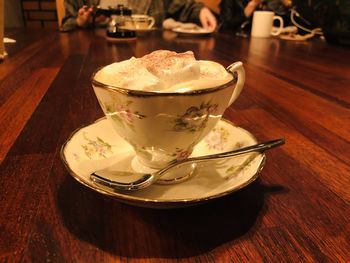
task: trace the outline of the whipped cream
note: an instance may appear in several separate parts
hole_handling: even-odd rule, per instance
[[[111,64],[98,71],[95,76],[95,80],[107,85],[128,89],[137,90],[163,92],[183,92],[213,87],[224,84],[232,79],[232,75],[226,71],[224,67],[218,63],[212,61],[200,60],[195,59],[193,52],[189,51],[182,53],[178,53],[165,50],[159,50],[151,53],[140,58],[133,57],[127,60]]]

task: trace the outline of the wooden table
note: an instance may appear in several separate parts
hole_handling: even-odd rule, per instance
[[[135,43],[115,45],[106,43],[103,31],[79,31],[67,34],[49,31],[16,30],[7,32],[5,36],[17,39],[17,43],[5,45],[9,55],[0,66],[0,161],[0,261],[67,262],[154,262],[174,262],[350,262],[350,206],[350,49],[329,45],[320,40],[299,43],[272,39],[253,39],[237,38],[229,34],[219,34],[202,38],[178,37],[170,32],[155,32],[140,38]],[[97,67],[134,56],[138,57],[157,49],[169,49],[179,51],[193,50],[198,58],[217,61],[225,66],[240,59],[244,64],[247,77],[245,88],[239,99],[225,114],[225,118],[250,131],[260,140],[282,137],[286,137],[286,146],[267,152],[267,163],[258,180],[247,187],[229,196],[195,207],[171,210],[158,210],[130,206],[93,191],[75,181],[66,170],[60,158],[60,148],[72,131],[103,116],[90,84],[90,76]]]

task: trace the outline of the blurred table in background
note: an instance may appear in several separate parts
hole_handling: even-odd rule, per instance
[[[17,44],[5,44],[9,56],[0,65],[0,163],[0,261],[109,262],[121,261],[140,262],[166,261],[201,262],[294,262],[350,262],[349,222],[350,178],[350,49],[329,45],[320,40],[305,42],[291,42],[275,39],[246,39],[227,34],[217,34],[207,37],[179,37],[171,32],[154,31],[132,43],[113,45],[106,42],[103,31],[79,31],[67,34],[49,31],[24,29],[5,32],[6,37],[17,39]],[[156,210],[125,205],[82,186],[69,175],[60,158],[60,148],[74,130],[103,116],[90,84],[90,76],[96,68],[113,62],[143,55],[157,49],[181,51],[193,50],[198,59],[214,60],[226,66],[237,60],[243,61],[246,72],[246,86],[236,103],[223,116],[254,134],[261,141],[285,136],[287,145],[267,153],[267,162],[258,180],[247,187],[229,196],[195,207],[171,210]]]

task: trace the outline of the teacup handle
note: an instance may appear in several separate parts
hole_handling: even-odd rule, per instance
[[[284,27],[284,25],[283,18],[279,16],[275,16],[274,15],[273,20],[279,20],[280,24],[278,29],[275,32],[274,29],[271,33],[272,36],[277,36],[281,34]]]
[[[228,105],[229,106],[235,101],[240,94],[244,86],[245,80],[245,73],[242,62],[236,62],[227,67],[227,70],[233,73],[236,72],[237,72],[237,82],[235,88]]]
[[[155,19],[153,17],[149,17],[149,21],[151,21],[151,22],[148,26],[149,29],[152,28],[155,23]]]

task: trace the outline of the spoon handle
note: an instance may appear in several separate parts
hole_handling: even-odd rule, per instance
[[[285,143],[285,139],[283,138],[279,138],[281,139],[276,139],[259,143],[227,152],[219,153],[208,155],[196,157],[188,158],[184,160],[180,161],[176,161],[170,164],[169,165],[158,172],[159,175],[163,174],[167,171],[175,166],[176,166],[191,162],[201,162],[206,161],[212,159],[218,159],[240,155],[246,154],[252,152],[259,152],[261,153],[265,151],[279,146],[284,144]]]
[[[280,138],[282,139],[278,139],[267,141],[249,146],[230,151],[216,154],[202,156],[198,157],[189,158],[185,161],[192,161],[205,160],[215,158],[234,157],[232,156],[240,155],[252,152],[263,152],[265,151],[284,144],[285,142],[284,138]]]

